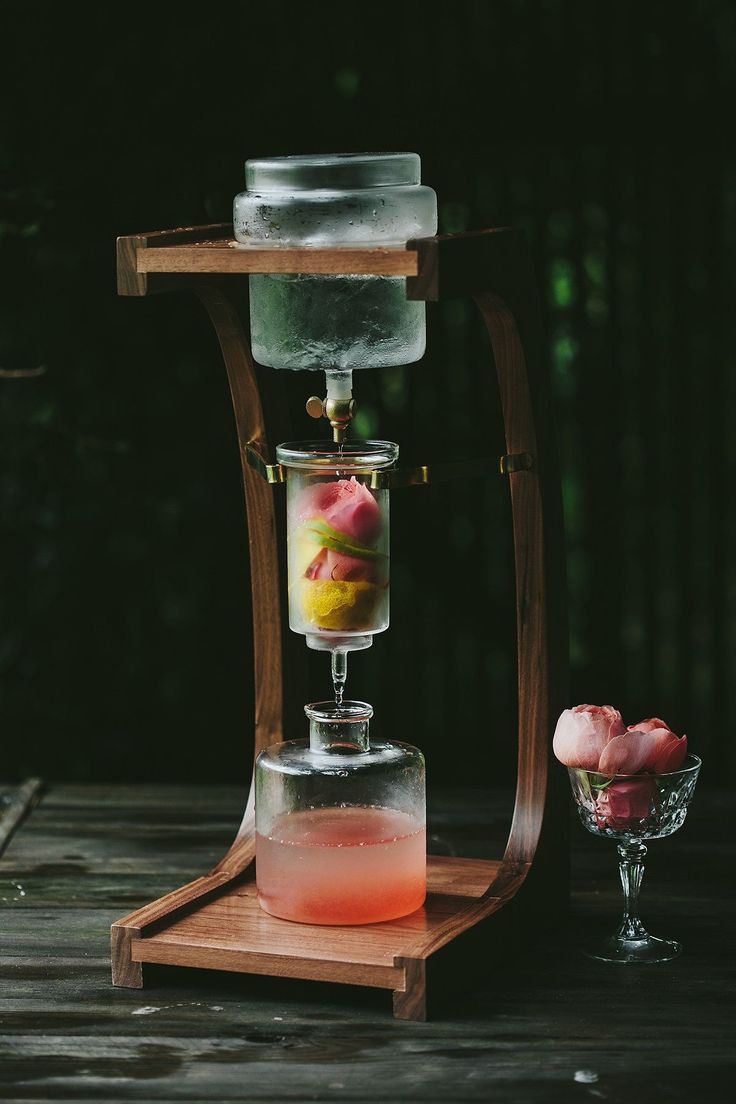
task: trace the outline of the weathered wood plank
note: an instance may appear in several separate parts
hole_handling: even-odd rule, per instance
[[[613,844],[595,839],[573,825],[573,914],[564,938],[540,925],[538,942],[494,965],[490,978],[473,977],[466,994],[449,1000],[439,1020],[424,1024],[392,1021],[385,992],[286,980],[147,966],[145,990],[112,989],[109,982],[108,924],[121,914],[114,887],[133,894],[138,876],[142,901],[150,900],[154,884],[167,885],[165,867],[136,875],[140,836],[124,836],[132,807],[150,810],[151,824],[141,824],[152,868],[157,837],[172,840],[163,859],[177,864],[172,883],[202,872],[195,867],[208,834],[213,848],[228,841],[229,815],[237,816],[239,796],[232,790],[228,805],[214,788],[200,790],[198,808],[203,814],[196,833],[184,831],[193,796],[182,791],[177,802],[165,788],[147,787],[125,794],[99,786],[96,797],[77,787],[52,791],[17,832],[3,860],[7,870],[17,852],[40,867],[50,837],[73,819],[73,834],[88,855],[111,855],[105,824],[106,808],[123,839],[112,871],[96,862],[89,871],[34,873],[23,898],[0,903],[0,1094],[4,1100],[205,1101],[409,1101],[480,1101],[564,1104],[577,1100],[697,1102],[709,1098],[736,1074],[732,1032],[736,983],[736,902],[727,892],[736,847],[722,827],[733,819],[736,801],[730,794],[700,792],[684,827],[675,837],[651,845],[642,898],[643,915],[655,932],[682,938],[687,951],[681,960],[663,967],[629,971],[587,961],[576,950],[581,937],[612,928],[620,906]],[[445,801],[435,813],[447,847],[478,840],[493,819],[492,802],[477,795],[465,807]],[[581,1070],[597,1080],[574,1080]]]
[[[190,1039],[178,1040],[163,1036],[155,1043],[116,1035],[81,1044],[60,1036],[18,1037],[8,1055],[0,1051],[8,1082],[17,1088],[22,1082],[63,1087],[64,1098],[72,1091],[105,1100],[110,1086],[120,1099],[140,1099],[141,1090],[148,1099],[348,1100],[457,1101],[497,1100],[502,1089],[515,1091],[517,1100],[570,1100],[581,1091],[590,1099],[589,1087],[577,1086],[566,1055],[531,1046],[526,1052],[521,1076],[517,1048],[491,1039],[448,1042],[437,1037],[424,1040],[339,1034],[329,1040],[309,1042],[278,1030],[254,1038]],[[640,1073],[651,1082],[657,1077],[662,1100],[704,1100],[703,1089],[715,1087],[705,1065],[713,1053],[676,1055],[669,1070],[660,1070],[653,1055],[640,1046],[634,1050]],[[641,1085],[612,1054],[598,1075],[596,1089],[600,1097],[637,1101],[646,1099]],[[448,1060],[452,1062],[453,1085],[436,1073]],[[48,1079],[38,1078],[40,1062],[50,1071]],[[590,1057],[583,1045],[579,1050],[584,1063]]]
[[[42,789],[42,781],[36,777],[27,780],[19,786],[4,792],[0,796],[0,855],[2,855],[14,833],[38,800]]]
[[[183,880],[175,873],[141,873],[97,872],[87,871],[81,876],[74,864],[46,867],[41,863],[31,872],[23,868],[0,872],[0,905],[39,909],[58,907],[112,909],[120,917],[125,910],[132,911],[169,892]],[[190,870],[185,867],[182,871],[182,878],[189,876]]]

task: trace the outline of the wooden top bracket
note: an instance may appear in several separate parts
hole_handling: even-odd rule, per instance
[[[488,288],[489,268],[496,267],[505,284],[518,261],[521,232],[509,227],[409,241],[405,247],[375,248],[291,248],[287,247],[257,248],[242,245],[233,239],[232,224],[215,224],[120,237],[117,241],[118,293],[127,296],[139,296],[173,287],[172,277],[178,281],[187,276],[269,273],[300,273],[314,275],[369,275],[407,278],[407,298],[414,300],[430,300],[474,293]],[[443,255],[441,285],[439,254]]]
[[[122,295],[144,295],[159,287],[149,287],[148,274],[165,275],[280,273],[295,273],[336,275],[346,274],[417,277],[419,270],[417,250],[409,248],[290,248],[286,247],[256,248],[242,245],[233,238],[231,224],[220,224],[122,237],[117,241],[118,274],[118,292]]]

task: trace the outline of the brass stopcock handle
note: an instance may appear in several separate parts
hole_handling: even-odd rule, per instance
[[[333,441],[339,444],[343,443],[346,437],[349,424],[355,414],[355,401],[351,398],[340,399],[330,398],[321,399],[317,396],[311,396],[306,403],[306,411],[313,418],[317,419],[325,417],[329,420],[333,433]]]

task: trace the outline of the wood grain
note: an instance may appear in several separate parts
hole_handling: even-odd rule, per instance
[[[352,274],[400,277],[418,275],[418,257],[416,252],[399,248],[367,249],[332,248],[328,249],[314,248],[289,249],[284,247],[267,249],[240,246],[234,242],[228,243],[232,248],[223,248],[202,243],[154,247],[149,240],[146,247],[133,243],[126,248],[135,251],[135,270],[137,274],[150,273],[226,274],[261,273]]]
[[[165,928],[153,932],[147,925],[165,914],[171,906],[160,902],[159,911],[151,912],[152,906],[147,906],[120,923],[133,923],[144,932],[140,947],[177,945],[180,949],[182,964],[195,965],[201,949],[216,948],[246,955],[275,955],[299,969],[297,976],[307,977],[300,963],[327,960],[360,966],[389,966],[398,957],[430,940],[435,929],[445,925],[448,919],[463,913],[480,898],[501,867],[498,861],[429,856],[427,869],[428,895],[425,907],[405,917],[380,924],[332,927],[291,923],[265,913],[258,905],[255,882],[251,872],[243,879],[225,884],[205,902],[200,892],[196,910],[171,917]],[[149,949],[145,952],[149,962],[155,952]],[[274,972],[288,974],[284,968]]]
[[[117,286],[118,294],[124,296],[143,296],[154,291],[170,290],[170,284],[158,278],[149,279],[145,270],[137,268],[139,259],[148,247],[170,247],[178,244],[183,245],[193,241],[206,240],[208,246],[232,234],[232,224],[215,224],[213,225],[189,227],[122,236],[117,239],[116,249],[117,261]]]
[[[128,988],[143,988],[143,975],[142,966],[139,960],[134,959],[132,952],[132,943],[137,931],[134,926],[122,923],[111,925],[111,974],[113,986]]]
[[[145,236],[126,236],[117,238],[117,293],[122,296],[143,296],[147,294],[148,283],[144,274],[139,273],[138,266],[139,253],[145,249],[147,244]]]
[[[240,947],[233,949],[219,946],[211,940],[200,946],[192,946],[184,942],[164,941],[153,938],[132,940],[130,954],[135,961],[184,966],[193,968],[212,969],[259,975],[392,989],[405,983],[404,970],[385,965],[380,966],[349,962],[327,957],[311,959],[307,956],[282,955],[277,952],[259,953]]]

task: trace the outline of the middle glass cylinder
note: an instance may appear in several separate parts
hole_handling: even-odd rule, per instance
[[[322,441],[281,444],[277,449],[277,458],[287,472],[287,520],[289,621],[291,630],[305,635],[308,646],[320,650],[352,651],[370,646],[374,634],[385,630],[389,623],[389,489],[375,486],[374,472],[395,465],[399,446],[389,441],[351,441],[337,447]]]

